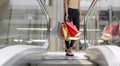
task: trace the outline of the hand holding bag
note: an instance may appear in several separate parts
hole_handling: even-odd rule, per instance
[[[65,40],[76,40],[80,39],[80,33],[77,29],[76,26],[75,26],[69,22],[64,22],[66,23],[62,23],[62,30],[61,34]]]
[[[72,25],[74,24],[70,22],[66,22],[66,25],[71,36],[74,37],[81,35],[80,34],[80,32],[78,31],[76,26],[74,25]]]

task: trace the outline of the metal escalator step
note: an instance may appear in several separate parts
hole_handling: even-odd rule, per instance
[[[31,66],[96,66],[94,64],[87,60],[45,60],[41,61],[37,61],[36,63],[31,64]]]
[[[86,57],[84,52],[75,53],[77,52],[73,53],[75,55],[73,56],[64,56],[67,54],[63,52],[49,52],[45,54],[47,55],[43,58],[46,59],[51,59],[55,60],[55,59],[59,60],[57,59],[61,60],[59,59],[63,60],[76,59],[80,59],[83,60],[81,59],[85,60],[88,58]]]
[[[31,66],[95,66],[93,63],[86,59],[88,58],[85,57],[85,53],[74,53],[75,56],[71,57],[67,56],[65,56],[65,53],[61,52],[63,53],[57,52],[59,53],[54,52],[56,53],[52,52],[53,53],[49,52],[51,53],[47,53],[43,60],[41,60],[35,61],[31,63]]]

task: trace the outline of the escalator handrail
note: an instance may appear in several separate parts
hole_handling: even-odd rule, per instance
[[[47,11],[44,5],[41,0],[37,0],[37,1],[45,13],[47,17],[48,23],[49,21],[49,16]]]
[[[46,8],[42,2],[41,0],[36,0],[41,8],[42,8],[47,18],[47,34],[46,38],[47,42],[46,41],[47,46],[46,44],[46,49],[47,49],[49,44],[47,43],[49,43],[50,31],[50,18],[47,10],[46,9]]]
[[[88,44],[88,42],[86,41],[87,37],[87,30],[86,32],[87,26],[87,17],[88,19],[90,12],[91,14],[91,11],[94,7],[98,0],[93,0],[87,11],[86,15],[84,19],[84,40],[85,44]],[[86,47],[90,47],[92,45],[89,44],[90,45],[86,45]]]
[[[47,39],[48,41],[50,30],[50,18],[48,12],[45,7],[41,0],[37,0],[37,1],[39,5],[43,10],[44,11],[47,18]]]
[[[86,20],[91,11],[97,2],[97,0],[93,0],[90,6],[87,11],[85,18],[85,20]]]

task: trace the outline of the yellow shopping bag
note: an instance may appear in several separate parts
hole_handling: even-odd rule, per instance
[[[62,23],[62,35],[65,40],[67,40],[68,37],[70,37],[67,27],[65,23]]]

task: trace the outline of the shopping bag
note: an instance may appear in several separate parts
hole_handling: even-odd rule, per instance
[[[67,39],[68,36],[69,38],[69,35],[66,24],[64,23],[62,23],[62,29],[61,34],[65,40],[66,39]]]
[[[113,22],[115,23],[112,23],[106,26],[105,27],[102,33],[102,39],[107,40],[112,40],[112,39],[117,37],[119,33],[119,24],[117,22]]]
[[[116,36],[111,37],[103,35],[100,37],[104,40],[115,40],[119,39],[119,36],[118,35]]]
[[[80,35],[80,32],[78,31],[76,26],[72,24],[74,23],[71,22],[65,22],[69,32],[72,37],[75,37]]]
[[[70,31],[69,30],[67,24],[66,26],[66,22],[64,23],[62,23],[62,29],[61,34],[65,40],[76,40],[80,39],[80,36],[78,35],[76,35],[77,33],[74,35],[76,36],[71,35]]]
[[[61,35],[61,28],[62,22],[58,22],[58,24],[57,22],[51,31],[50,30],[50,35],[56,38],[63,39]]]

